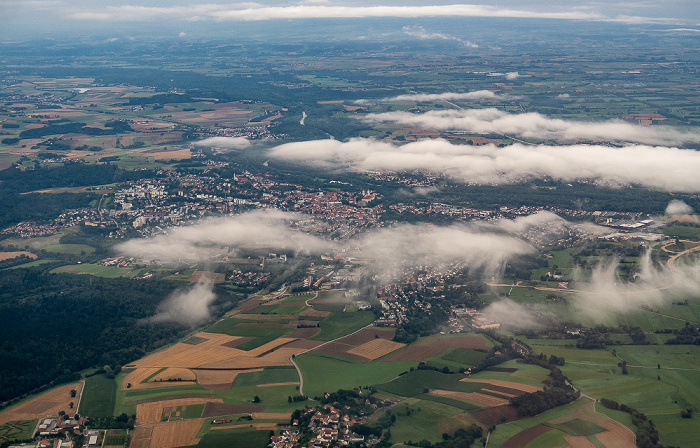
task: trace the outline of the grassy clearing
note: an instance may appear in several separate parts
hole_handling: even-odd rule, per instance
[[[0,426],[0,440],[5,441],[24,440],[31,439],[36,425],[36,420],[25,420],[23,421],[15,421],[9,422]]]
[[[310,397],[320,396],[325,392],[331,392],[340,389],[350,389],[354,387],[385,383],[398,376],[400,372],[408,371],[410,367],[415,366],[414,362],[398,362],[394,363],[377,361],[369,362],[358,362],[313,352],[309,352],[298,356],[294,359],[301,369],[304,380],[304,394]]]
[[[393,412],[397,418],[395,424],[391,427],[392,441],[396,443],[412,441],[417,442],[425,439],[433,443],[441,441],[443,432],[452,433],[466,424],[462,421],[451,417],[464,412],[454,407],[432,401],[418,400],[408,400],[394,407]]]
[[[563,417],[571,414],[579,407],[585,405],[590,404],[591,400],[585,398],[582,398],[570,404],[553,409],[540,414],[534,417],[507,423],[498,426],[497,430],[492,433],[489,440],[489,446],[498,447],[511,437],[529,428],[556,418]]]
[[[485,384],[469,382],[459,382],[464,376],[460,374],[446,374],[432,370],[415,370],[392,380],[389,382],[377,385],[378,389],[397,395],[407,397],[412,397],[427,392],[427,389],[436,389],[451,390],[463,392],[476,392],[483,388]]]
[[[240,386],[254,386],[262,384],[282,383],[299,381],[298,373],[294,367],[288,368],[278,368],[272,369],[268,368],[260,372],[256,372],[244,373],[237,375],[233,383],[233,387]]]
[[[43,264],[55,262],[58,260],[42,259],[40,260],[36,260],[26,263],[8,268],[5,269],[14,269],[29,268],[42,265]]]
[[[94,275],[98,277],[112,278],[125,277],[130,277],[135,275],[135,271],[128,268],[121,268],[114,266],[106,266],[94,264],[77,264],[75,265],[67,265],[59,267],[51,271],[51,273],[62,273],[85,274]]]
[[[124,445],[126,438],[126,431],[122,430],[119,435],[114,434],[114,435],[110,434],[113,430],[108,430],[104,440],[104,446],[111,446]]]
[[[327,318],[320,322],[320,332],[309,339],[327,341],[332,340],[347,335],[368,325],[375,320],[375,314],[369,311],[359,311],[355,312],[336,312],[331,314]]]
[[[514,360],[500,364],[498,367],[511,368],[518,369],[512,373],[502,372],[482,371],[470,376],[473,379],[492,379],[508,381],[535,386],[542,386],[542,381],[548,377],[549,371],[540,367],[535,365],[523,364],[518,363]]]
[[[85,386],[80,403],[79,414],[95,418],[107,418],[114,415],[116,396],[117,384],[114,379],[107,378],[105,375],[95,375],[85,380]]]
[[[564,437],[568,434],[557,429],[552,429],[537,437],[529,442],[525,447],[526,448],[554,447],[555,446],[570,446]]]
[[[252,429],[238,429],[210,431],[204,435],[196,446],[198,448],[264,448],[270,441],[269,431],[258,431]]]
[[[442,396],[430,394],[421,394],[416,397],[423,400],[431,401],[444,404],[464,411],[468,411],[480,408],[476,405],[463,400]]]
[[[587,436],[597,434],[606,431],[606,429],[594,423],[576,418],[559,424],[549,425],[573,436]]]
[[[700,239],[700,227],[685,226],[677,225],[673,225],[663,229],[662,233],[669,236],[681,238]]]
[[[80,255],[84,252],[86,254],[90,254],[94,253],[95,249],[91,246],[83,244],[52,244],[45,247],[45,251],[63,254],[67,254]]]
[[[288,397],[298,395],[297,385],[288,385],[264,387],[258,387],[254,385],[249,386],[235,386],[227,391],[217,391],[217,396],[223,399],[226,403],[245,404],[253,404],[254,397],[258,396],[260,400],[260,405],[266,407],[266,411],[271,412],[290,412],[298,408],[303,408],[305,403],[301,402],[293,403],[288,403]]]

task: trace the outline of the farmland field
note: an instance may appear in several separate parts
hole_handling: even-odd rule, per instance
[[[74,413],[75,407],[72,412],[69,403],[72,402],[77,404],[82,388],[82,383],[74,383],[55,388],[36,396],[32,396],[19,404],[11,407],[0,412],[0,425],[11,421],[30,420],[38,419],[47,415],[55,415],[62,410],[69,414]],[[77,390],[77,395],[75,398],[71,397],[70,390]]]
[[[11,421],[0,425],[0,440],[4,441],[8,441],[32,439],[34,434],[34,430],[36,426],[36,420],[21,420],[19,421]]]
[[[104,375],[95,375],[85,380],[85,389],[80,404],[80,414],[98,418],[107,417],[111,417],[114,413],[117,385],[115,379],[108,378]]]
[[[313,352],[309,352],[298,356],[294,359],[301,369],[304,380],[304,394],[310,397],[319,396],[325,392],[333,391],[343,388],[349,388],[382,383],[390,380],[411,367],[416,363],[406,362],[387,363],[379,361],[374,361],[367,363],[357,362]]]

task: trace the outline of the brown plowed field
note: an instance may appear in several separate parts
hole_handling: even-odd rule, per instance
[[[473,416],[480,422],[487,427],[500,423],[501,416],[505,416],[509,422],[519,419],[518,411],[513,406],[508,405],[504,406],[492,407],[470,411]]]
[[[328,317],[330,314],[330,312],[317,310],[311,308],[307,308],[299,314],[299,316],[320,317]]]
[[[484,379],[464,378],[459,381],[468,382],[485,383],[506,388],[514,389],[525,392],[532,392],[541,391],[542,387],[527,385],[519,383],[500,380]]]
[[[506,405],[510,402],[506,399],[471,391],[470,393],[464,392],[441,390],[430,390],[431,394],[450,397],[463,399],[487,405],[493,407],[504,405]]]
[[[13,252],[0,252],[0,261],[1,261],[18,257],[21,255],[24,255],[30,258],[35,259],[37,258],[37,255],[27,251],[17,251]]]
[[[75,405],[72,411],[69,406],[70,402],[78,403],[82,387],[82,383],[74,383],[57,388],[0,413],[0,425],[10,421],[38,419],[50,415],[56,415],[63,410],[70,414],[74,413],[76,409]],[[69,393],[74,388],[78,393],[75,397],[71,398]]]
[[[520,448],[525,447],[528,443],[536,438],[541,435],[551,430],[551,428],[542,424],[539,424],[523,431],[517,434],[509,439],[501,445],[501,448]]]
[[[222,346],[231,348],[235,348],[240,345],[251,340],[256,339],[253,337],[238,337],[240,338],[222,344]]]
[[[237,414],[241,414],[257,412],[261,412],[265,410],[265,406],[234,404],[210,401],[206,403],[202,416],[204,418],[221,416]]]
[[[149,382],[153,382],[173,380],[179,380],[178,383],[176,384],[181,384],[179,381],[196,381],[196,375],[191,370],[183,368],[169,368],[164,371],[158,374],[149,380]]]
[[[616,421],[611,420],[599,424],[609,430],[608,431],[595,435],[607,448],[635,448],[635,436],[627,427]]]
[[[304,339],[299,339],[284,346],[287,349],[301,349],[306,350],[311,349],[317,347],[323,343],[323,341],[316,341]]]
[[[504,387],[496,385],[489,385],[483,389],[486,389],[507,397],[511,398],[512,397],[516,397],[522,395],[527,392],[507,387]]]
[[[321,330],[317,327],[312,327],[310,328],[296,328],[290,333],[287,336],[291,338],[297,338],[304,339],[309,338],[313,336]]]
[[[409,361],[420,362],[434,356],[438,356],[447,349],[452,347],[472,349],[487,349],[483,339],[477,336],[467,336],[465,337],[454,337],[434,339],[426,342],[427,345],[418,344],[410,345],[382,360],[385,362],[394,362]]]
[[[569,444],[571,448],[596,448],[596,446],[592,443],[584,436],[574,436],[568,435],[564,437]]]
[[[183,398],[181,399],[177,399],[165,400],[147,403],[138,404],[136,408],[137,424],[160,423],[164,407],[167,407],[189,405],[200,404],[207,404],[210,402],[222,402],[222,400],[218,398]]]
[[[364,343],[354,348],[346,351],[351,354],[361,356],[368,359],[373,360],[390,353],[405,346],[405,344],[392,341],[387,339],[377,338]]]

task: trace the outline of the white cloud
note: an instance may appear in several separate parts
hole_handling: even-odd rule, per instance
[[[178,290],[172,294],[159,305],[154,316],[141,321],[147,323],[173,322],[193,327],[204,322],[209,319],[211,315],[209,307],[216,298],[210,283],[198,283],[191,287]]]
[[[674,145],[686,143],[700,143],[700,131],[694,128],[687,130],[666,126],[642,126],[620,121],[593,122],[573,121],[550,118],[535,112],[527,113],[513,114],[493,108],[481,109],[440,110],[430,111],[420,114],[402,111],[368,114],[361,118],[370,123],[393,123],[404,126],[425,127],[441,130],[457,130],[483,134],[494,133],[534,138],[569,140],[600,140],[642,143],[657,145]]]
[[[570,94],[564,93],[565,94],[560,94],[555,97],[558,99],[568,99],[570,98]]]
[[[665,210],[665,215],[670,216],[681,214],[693,214],[693,209],[689,205],[682,201],[674,199],[670,202]]]
[[[460,181],[481,184],[517,183],[528,179],[548,177],[568,181],[595,179],[606,185],[626,185],[635,184],[674,191],[695,192],[700,191],[700,180],[696,167],[700,166],[700,151],[636,145],[618,148],[601,145],[585,145],[555,146],[515,144],[501,148],[491,145],[478,146],[456,145],[442,139],[417,141],[400,146],[394,144],[368,139],[357,138],[346,142],[331,140],[320,140],[285,144],[269,149],[269,155],[274,158],[308,164],[328,169],[357,171],[388,170],[400,172],[421,169],[444,174]]]
[[[426,31],[423,26],[418,26],[412,27],[404,26],[403,29],[404,33],[410,36],[415,37],[419,39],[426,40],[438,39],[443,40],[450,40],[459,42],[468,47],[474,48],[478,48],[478,45],[469,41],[461,39],[455,36],[440,33],[430,32]]]
[[[229,149],[243,149],[249,147],[251,144],[249,140],[244,137],[211,137],[206,139],[198,141],[192,144],[196,146],[211,147],[215,147]]]
[[[520,76],[518,72],[510,72],[505,74],[505,76],[507,80],[512,80],[516,79]]]
[[[671,18],[658,18],[620,15],[610,16],[597,12],[590,12],[577,8],[556,11],[532,10],[473,4],[430,5],[426,6],[360,5],[349,6],[312,3],[305,2],[304,4],[287,6],[267,6],[255,3],[221,4],[201,4],[163,7],[134,5],[109,6],[91,9],[73,7],[68,14],[71,18],[82,20],[128,21],[144,21],[168,19],[196,20],[219,20],[255,21],[280,19],[339,18],[395,17],[402,18],[435,17],[497,17],[600,21],[628,23],[683,23],[687,21]]]
[[[374,267],[384,273],[395,274],[405,266],[428,265],[436,267],[445,266],[455,262],[472,267],[484,268],[489,276],[498,274],[503,268],[505,261],[514,256],[536,252],[533,247],[520,239],[504,234],[495,233],[493,229],[482,229],[462,225],[442,226],[406,224],[369,232],[361,236],[359,244],[361,256],[374,259]]]
[[[404,94],[393,97],[384,98],[380,101],[394,102],[392,101],[415,101],[419,102],[444,101],[474,100],[487,99],[493,99],[498,97],[495,92],[487,90],[478,90],[480,91],[465,92],[461,93],[455,92],[447,92],[435,94],[427,94],[423,93],[411,94]],[[360,100],[364,102],[368,100]]]
[[[194,225],[170,228],[167,235],[161,235],[151,238],[132,239],[117,246],[119,252],[142,260],[168,264],[181,262],[190,263],[211,259],[222,254],[222,247],[225,246],[234,251],[241,247],[269,247],[277,249],[286,249],[299,253],[316,253],[331,249],[333,244],[320,238],[298,231],[290,230],[287,223],[294,220],[305,218],[293,213],[286,213],[275,210],[256,211],[230,217],[210,218],[201,220]]]

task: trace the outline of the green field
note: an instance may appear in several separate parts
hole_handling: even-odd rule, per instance
[[[672,225],[662,229],[662,233],[669,236],[681,238],[696,239],[700,239],[700,227],[676,225]]]
[[[395,406],[392,410],[397,418],[395,424],[391,427],[392,441],[396,443],[411,441],[415,443],[424,439],[434,443],[442,440],[442,433],[452,433],[461,427],[467,426],[463,421],[452,417],[463,413],[463,410],[444,404],[432,401],[409,399]]]
[[[299,380],[298,373],[294,367],[287,368],[266,368],[261,372],[242,373],[237,375],[233,383],[233,387],[240,386],[254,386],[262,384],[266,384],[290,382],[298,382]]]
[[[415,362],[393,362],[395,363],[376,361],[363,363],[314,352],[308,352],[296,357],[295,360],[301,369],[304,380],[304,394],[310,397],[319,396],[326,392],[331,392],[340,389],[349,389],[362,386],[384,383],[396,377],[402,372],[407,371],[410,367],[415,366]]]
[[[37,422],[34,420],[26,420],[22,421],[13,421],[0,425],[0,440],[10,442],[16,440],[25,440],[32,439],[34,434],[33,432]]]
[[[310,338],[314,340],[325,341],[333,340],[351,333],[368,325],[375,320],[375,314],[369,311],[356,311],[352,312],[349,311],[345,312],[336,312],[332,313],[326,318],[320,322],[320,332]]]
[[[112,278],[123,277],[129,277],[134,276],[137,272],[129,268],[121,268],[114,266],[105,266],[97,264],[77,264],[75,265],[69,265],[58,267],[50,272],[55,273],[91,274],[100,277]]]
[[[86,254],[91,254],[96,250],[91,246],[83,244],[52,244],[45,247],[45,251],[66,254],[80,255],[84,252]]]
[[[694,440],[689,434],[700,432],[700,423],[695,419],[682,419],[679,412],[684,408],[700,408],[700,346],[652,345],[637,346],[629,345],[611,347],[605,350],[583,350],[543,345],[545,340],[538,340],[536,351],[565,357],[566,365],[562,367],[563,373],[572,380],[575,387],[579,388],[585,393],[597,399],[605,398],[614,400],[632,407],[644,413],[653,420],[661,435],[661,443],[677,446],[692,446]],[[617,364],[620,360],[612,356],[612,349],[616,350],[618,356],[628,362],[629,375],[623,375]],[[618,421],[626,422],[615,416]]]
[[[126,431],[122,430],[108,430],[105,436],[104,443],[105,446],[113,446],[124,445],[126,438]],[[116,434],[117,431],[120,434]],[[114,434],[110,433],[114,432]]]
[[[236,429],[211,431],[205,434],[197,445],[193,445],[199,448],[264,448],[270,441],[269,431],[258,431],[252,429]]]
[[[446,374],[432,370],[415,370],[390,381],[376,386],[380,390],[382,390],[398,396],[411,397],[424,393],[428,389],[436,389],[451,390],[463,392],[472,392],[479,391],[485,384],[469,382],[462,382],[459,380],[465,377],[461,374]]]
[[[115,379],[108,378],[104,375],[96,375],[86,379],[84,389],[80,403],[79,413],[82,415],[97,418],[107,418],[114,415],[117,386]]]

